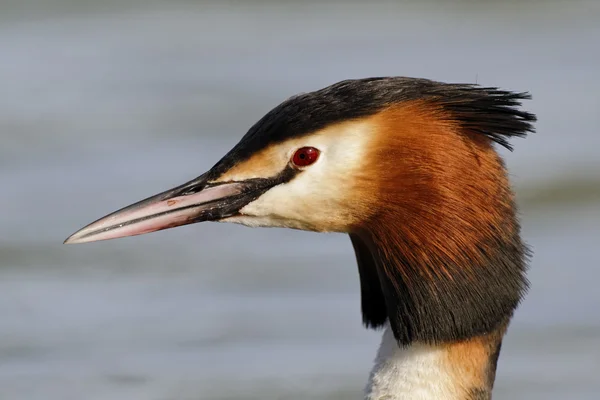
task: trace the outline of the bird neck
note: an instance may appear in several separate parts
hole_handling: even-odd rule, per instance
[[[495,378],[496,366],[502,340],[506,325],[488,334],[461,341],[436,345],[425,344],[416,342],[406,346],[399,345],[390,326],[386,323],[381,344],[365,392],[365,400],[485,400],[490,399]]]

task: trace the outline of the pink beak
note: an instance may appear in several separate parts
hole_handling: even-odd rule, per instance
[[[73,234],[65,240],[64,244],[70,244],[90,242],[144,234],[156,231],[203,221],[213,221],[235,215],[245,205],[259,196],[270,187],[265,179],[254,179],[242,182],[207,183],[206,174],[185,184],[141,201],[110,214],[86,226]]]

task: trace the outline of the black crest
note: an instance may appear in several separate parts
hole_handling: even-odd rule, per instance
[[[517,109],[521,100],[531,98],[527,93],[517,93],[471,84],[449,84],[423,79],[403,77],[376,77],[356,80],[345,80],[316,91],[293,96],[270,111],[254,125],[250,129],[237,145],[219,162],[215,169],[214,173],[222,173],[238,162],[244,160],[257,151],[273,143],[308,134],[334,123],[369,116],[397,103],[414,100],[424,100],[433,102],[449,111],[448,115],[466,128],[485,135],[506,148],[512,149],[508,141],[513,136],[521,137],[534,130],[532,124],[536,119],[534,115]]]

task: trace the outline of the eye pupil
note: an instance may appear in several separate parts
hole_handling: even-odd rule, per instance
[[[317,161],[320,154],[319,150],[313,147],[304,147],[297,150],[294,154],[291,161],[297,167],[302,167],[310,165]]]

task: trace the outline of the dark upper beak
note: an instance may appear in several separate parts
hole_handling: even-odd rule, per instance
[[[73,234],[65,240],[65,244],[90,242],[143,234],[173,227],[204,221],[214,221],[236,215],[241,208],[257,198],[270,188],[288,179],[289,173],[283,173],[279,176],[272,178],[258,178],[239,182],[209,183],[208,178],[209,172],[199,177],[178,187],[161,193],[136,203],[106,216],[90,224]]]

